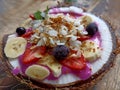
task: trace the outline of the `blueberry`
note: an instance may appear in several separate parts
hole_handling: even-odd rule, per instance
[[[98,30],[98,28],[96,24],[97,23],[92,23],[88,24],[88,26],[86,28],[87,33],[88,31],[88,35],[92,35],[91,36],[95,35]]]
[[[68,56],[69,52],[69,48],[64,45],[57,45],[57,46],[53,48],[53,56],[58,60],[62,60],[66,58]]]
[[[19,27],[16,29],[16,33],[20,36],[23,35],[26,31],[27,30],[23,27]]]

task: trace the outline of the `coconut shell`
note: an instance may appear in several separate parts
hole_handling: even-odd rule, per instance
[[[22,83],[26,84],[27,85],[31,88],[33,89],[35,88],[41,90],[55,90],[53,89],[62,90],[69,90],[67,89],[74,90],[79,90],[83,89],[82,90],[92,86],[96,84],[99,80],[101,80],[104,75],[112,68],[110,67],[113,67],[115,59],[114,61],[114,59],[116,55],[114,52],[112,52],[109,58],[109,59],[106,64],[104,64],[102,68],[96,73],[86,80],[82,80],[73,82],[72,83],[57,85],[57,84],[55,85],[43,83],[42,81],[40,82],[38,82],[22,75],[21,74],[15,75],[11,72],[12,68],[13,68],[10,63],[8,59],[4,53],[4,49],[8,36],[9,35],[5,35],[3,38],[2,43],[2,50],[1,54],[2,56],[2,60],[7,69],[7,72],[15,78]],[[115,50],[117,45],[116,42],[116,38],[111,26],[107,25],[109,26],[109,29],[111,33],[112,39],[112,43],[114,43],[113,46],[112,51],[114,51]]]

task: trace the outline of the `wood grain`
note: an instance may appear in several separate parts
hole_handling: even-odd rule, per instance
[[[57,4],[57,1],[47,0],[1,0],[0,3],[0,40],[2,39],[3,35],[14,32],[16,28],[17,27],[27,18],[29,14],[34,12],[35,11],[41,9],[39,10],[44,10],[48,4],[48,6],[53,6]],[[86,6],[88,11],[92,12],[97,15],[100,16],[101,16],[106,20],[110,22],[115,31],[115,33],[118,39],[118,43],[120,43],[120,4],[120,0],[98,0],[99,2],[100,3],[95,3],[93,7],[92,5],[90,9]],[[115,65],[105,76],[105,77],[94,86],[89,88],[88,90],[120,90],[120,55],[117,55]],[[15,90],[17,90],[17,88],[16,88],[18,85],[18,89],[19,89],[23,90],[24,88],[20,86],[21,84],[16,81],[11,77],[5,73],[2,69],[2,67],[0,67],[1,68],[0,73],[0,90],[9,90],[14,86],[16,89],[12,89]],[[5,86],[7,87],[4,87]]]

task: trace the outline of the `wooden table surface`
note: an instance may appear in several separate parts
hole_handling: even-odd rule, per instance
[[[1,40],[4,34],[11,33],[15,31],[16,27],[18,27],[28,16],[30,14],[37,10],[43,10],[47,7],[45,6],[53,6],[57,4],[56,0],[0,0],[0,40]],[[102,17],[104,19],[108,21],[109,21],[112,26],[114,30],[115,34],[117,37],[118,46],[120,46],[120,0],[83,0],[85,4],[82,4],[86,9],[89,12],[91,12],[97,15]],[[102,80],[98,82],[95,86],[89,88],[86,90],[120,90],[120,54],[118,54],[115,59],[116,60],[115,63],[114,67],[104,76]],[[27,87],[24,85],[19,83],[19,81],[17,81],[14,79],[3,70],[5,68],[3,67],[2,66],[2,62],[0,59],[0,90],[27,90]],[[90,3],[88,3],[84,1],[88,1]]]

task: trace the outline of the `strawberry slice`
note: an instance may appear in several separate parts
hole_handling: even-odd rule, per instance
[[[41,46],[37,47],[34,49],[39,50],[39,52],[41,55],[45,55],[46,53],[46,46]]]
[[[66,59],[61,61],[61,62],[63,65],[68,67],[72,69],[80,70],[84,68],[85,68],[86,64],[86,61],[83,55],[79,56],[81,57],[70,57]]]
[[[43,55],[46,53],[46,47],[42,46],[40,46],[33,49],[27,48],[26,49],[26,50],[23,55],[23,59],[22,60],[24,64],[33,63],[38,61],[41,57]]]
[[[77,38],[77,40],[83,41],[87,40],[91,38],[90,36],[79,36],[81,37]]]
[[[33,14],[30,14],[29,17],[33,20],[35,20],[35,18]]]
[[[26,38],[28,38],[33,34],[35,33],[31,30],[32,31],[29,31],[22,35],[21,37]]]

